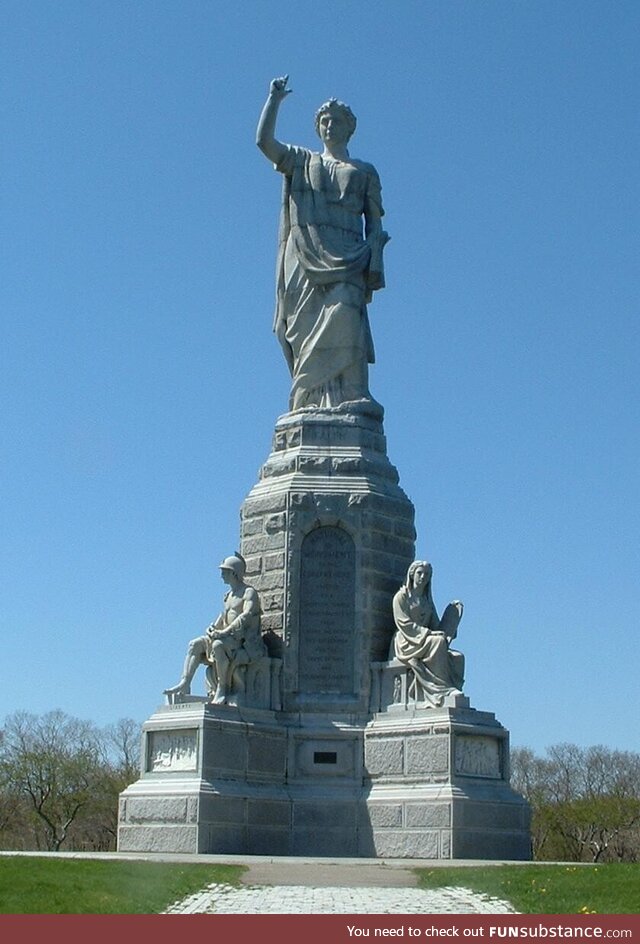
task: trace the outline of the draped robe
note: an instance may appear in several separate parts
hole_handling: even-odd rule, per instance
[[[363,217],[377,220],[383,214],[379,178],[373,166],[358,160],[338,161],[303,148],[287,146],[285,154],[276,167],[284,176],[277,277],[277,303],[274,327],[292,375],[290,406],[292,410],[307,406],[336,406],[346,401],[369,398],[367,365],[375,360],[366,306],[373,290],[384,287],[381,234],[366,240],[363,235]]]
[[[422,594],[417,594],[404,585],[396,594],[393,601],[393,614],[397,629],[393,642],[394,653],[397,659],[409,665],[414,672],[410,688],[411,694],[419,701],[425,701],[439,708],[447,694],[461,691],[464,680],[464,654],[449,648],[450,642],[456,635],[462,612],[460,604],[452,603],[447,606],[440,621],[432,599],[430,587]]]

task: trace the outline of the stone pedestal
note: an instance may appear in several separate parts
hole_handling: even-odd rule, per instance
[[[369,700],[369,661],[386,659],[394,629],[391,613],[392,600],[415,554],[414,507],[398,484],[398,473],[387,457],[381,408],[369,402],[338,409],[301,411],[281,417],[276,424],[272,451],[260,472],[260,478],[242,506],[241,551],[247,562],[247,578],[260,593],[264,612],[263,624],[271,654],[283,657],[282,702],[283,710],[331,713],[367,712]]]
[[[159,709],[145,725],[144,773],[120,798],[119,851],[131,851],[273,855],[404,857],[431,859],[529,859],[529,806],[508,786],[508,732],[488,713],[465,708],[424,709],[381,712],[368,721],[339,722],[308,716],[294,720],[272,712],[196,703],[195,699],[188,703]]]
[[[469,707],[411,708],[395,705],[386,712],[377,713],[365,729],[364,756],[366,801],[371,830],[372,855],[451,859],[465,858],[525,860],[531,857],[528,803],[509,787],[509,733],[491,713],[474,710]]]
[[[192,703],[159,709],[145,725],[144,775],[120,796],[119,851],[147,851],[281,855],[360,856],[360,835],[367,812],[363,794],[363,725],[306,718],[307,724],[264,711]]]
[[[214,707],[203,698],[180,696],[154,713],[144,727],[143,775],[121,795],[119,850],[234,854],[526,859],[530,857],[527,803],[509,788],[508,733],[489,713],[472,710],[465,695],[453,696],[438,710],[411,699],[407,666],[387,657],[394,630],[391,602],[415,555],[414,508],[398,484],[398,474],[387,458],[381,407],[365,401],[330,410],[302,410],[279,418],[270,454],[242,508],[241,552],[247,563],[247,581],[259,591],[264,615],[262,626],[269,653],[264,665],[249,667],[236,703]]]

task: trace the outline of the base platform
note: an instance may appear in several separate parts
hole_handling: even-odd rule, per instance
[[[331,723],[321,716],[284,717],[281,712],[191,702],[160,708],[145,725],[145,771],[120,797],[119,851],[318,856],[529,860],[529,805],[508,786],[508,733],[492,714],[462,707],[381,711],[368,720],[353,718]]]

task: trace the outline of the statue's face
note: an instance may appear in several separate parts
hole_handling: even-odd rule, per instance
[[[346,144],[350,136],[350,129],[346,117],[341,110],[335,109],[330,109],[321,115],[318,122],[318,129],[321,140],[325,143],[342,144]]]
[[[234,575],[232,570],[227,568],[221,568],[221,577],[223,581],[227,584],[229,584],[233,581]]]
[[[413,573],[413,584],[415,589],[422,590],[426,587],[428,580],[428,571],[423,565],[419,565]]]

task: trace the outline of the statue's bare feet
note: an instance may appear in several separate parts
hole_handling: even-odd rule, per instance
[[[214,695],[211,700],[211,703],[215,705],[221,705],[226,703],[227,692],[222,688],[218,686]]]
[[[167,695],[172,695],[176,694],[189,695],[190,693],[190,686],[182,682],[180,682],[175,686],[165,689],[163,693]]]

